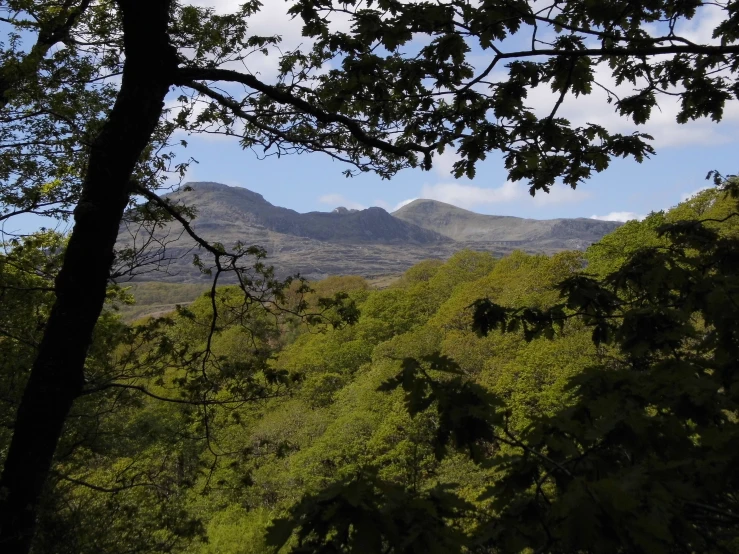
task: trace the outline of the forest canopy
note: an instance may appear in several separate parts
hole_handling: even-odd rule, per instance
[[[705,118],[718,122],[739,94],[739,4],[734,1],[522,1],[296,0],[284,8],[302,23],[303,45],[282,50],[282,37],[255,35],[249,25],[264,6],[256,0],[220,10],[175,0],[8,0],[0,3],[0,22],[7,33],[0,47],[0,222],[30,213],[72,223],[71,231],[3,235],[0,275],[1,402],[0,546],[4,552],[179,552],[196,551],[395,552],[736,552],[737,306],[736,179],[712,173],[716,187],[669,212],[627,225],[587,251],[546,257],[517,253],[498,261],[488,254],[462,251],[444,264],[427,263],[408,272],[395,287],[376,292],[357,279],[339,277],[313,286],[298,276],[280,280],[261,245],[206,241],[191,226],[198,207],[170,203],[163,193],[179,184],[189,165],[182,134],[221,134],[262,155],[321,154],[341,163],[346,175],[371,172],[384,179],[409,168],[429,169],[444,151],[456,152],[455,177],[471,177],[491,153],[501,153],[509,180],[526,182],[532,194],[546,194],[554,184],[576,187],[619,157],[642,162],[655,153],[650,136],[637,129],[667,102],[678,101],[677,123]],[[166,263],[166,245],[154,231],[173,221],[196,247],[193,265],[212,280],[206,296],[165,316],[127,324],[110,307],[131,299],[120,283]],[[634,125],[632,132],[570,121],[560,114],[565,101],[604,91],[603,107]],[[681,31],[707,9],[718,15],[711,35],[696,42]],[[249,65],[260,55],[275,59],[276,77],[265,79]],[[121,248],[117,235],[131,225],[144,243]],[[549,91],[546,107],[528,105],[536,89]]]
[[[128,328],[111,309],[98,324],[86,368],[90,384],[106,391],[83,397],[64,433],[43,504],[34,552],[181,552],[185,553],[348,552],[638,552],[736,552],[736,429],[735,312],[739,283],[723,266],[735,262],[737,233],[736,204],[730,190],[709,189],[670,210],[625,225],[587,250],[546,256],[516,252],[499,260],[485,253],[462,251],[444,263],[419,263],[388,289],[372,290],[358,277],[331,278],[315,284],[304,300],[310,306],[338,293],[361,313],[352,324],[308,323],[287,312],[276,316],[259,303],[245,308],[239,286],[217,288],[218,318],[212,334],[210,293],[163,319],[143,320]],[[23,285],[23,290],[4,288],[3,329],[15,329],[17,341],[3,340],[3,396],[16,399],[22,391],[22,376],[52,298],[18,266],[49,267],[60,254],[52,234],[19,244],[0,260],[3,284]],[[192,371],[187,355],[211,342],[205,385],[200,360]],[[294,305],[302,295],[296,282],[285,296]],[[3,421],[12,421],[13,403],[4,404]],[[490,317],[492,302],[507,321]],[[571,290],[572,280],[590,283]]]

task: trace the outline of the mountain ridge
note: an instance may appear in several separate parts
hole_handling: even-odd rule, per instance
[[[609,222],[585,218],[560,218],[539,220],[508,216],[480,214],[446,203],[429,199],[417,199],[396,210],[392,215],[403,220],[437,232],[456,241],[465,242],[523,242],[569,240],[596,241],[622,224],[616,222]]]
[[[416,200],[390,214],[382,208],[374,207],[362,210],[336,209],[331,212],[300,212],[271,204],[260,194],[242,187],[233,187],[208,181],[187,183],[179,190],[166,196],[171,202],[195,208],[196,216],[190,226],[206,240],[221,243],[229,247],[236,243],[263,246],[268,253],[267,263],[273,265],[280,276],[299,273],[309,278],[319,279],[333,274],[357,274],[370,278],[401,273],[414,264],[429,258],[444,259],[465,248],[502,255],[517,249],[538,253],[552,253],[566,249],[583,249],[621,224],[581,218],[573,219],[534,220],[507,216],[483,215],[434,200]],[[195,282],[207,279],[191,263],[194,245],[191,238],[177,231],[177,223],[171,223],[156,231],[157,238],[166,239],[166,273],[148,274],[144,279],[180,282]],[[119,245],[131,246],[136,233],[121,232]]]
[[[331,212],[314,211],[303,213],[271,204],[261,195],[245,188],[229,186],[211,182],[186,183],[186,190],[168,195],[169,200],[197,206],[200,225],[227,221],[222,218],[228,213],[230,222],[232,216],[240,214],[239,218],[274,232],[329,242],[416,243],[422,244],[448,242],[447,238],[440,234],[394,217],[382,208],[373,207],[362,210],[335,209]]]

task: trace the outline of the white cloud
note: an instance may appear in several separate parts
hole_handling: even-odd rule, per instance
[[[200,98],[189,104],[182,104],[179,99],[179,95],[183,93],[191,95],[192,91],[185,89],[178,89],[175,94],[172,94],[165,100],[164,109],[165,116],[168,121],[174,121],[181,112],[187,108],[193,110],[188,119],[193,123],[199,115],[207,108],[209,101]],[[191,133],[179,127],[177,127],[173,135],[173,140],[184,140],[189,143],[195,135],[201,141],[214,142],[232,142],[234,139],[234,135],[226,135],[222,133],[211,132]],[[235,137],[243,133],[244,123],[237,120],[232,127]]]
[[[266,47],[270,55],[265,55],[260,51],[252,52],[243,60],[222,63],[219,67],[257,75],[261,79],[268,82],[274,81],[279,73],[278,64],[282,53],[286,53],[301,47],[310,48],[313,44],[313,40],[302,35],[303,20],[299,17],[290,17],[287,12],[293,3],[276,0],[264,1],[258,12],[248,18],[249,34],[255,36],[278,36],[282,38],[278,47]],[[219,14],[228,14],[238,11],[244,0],[190,0],[185,2],[193,6],[212,8]],[[347,30],[346,16],[342,14],[335,14],[332,18],[333,28]]]
[[[448,178],[453,170],[453,164],[462,158],[460,157],[453,148],[448,148],[441,154],[435,155],[433,159],[433,167],[439,175],[445,178]]]
[[[676,34],[689,40],[696,43],[717,45],[720,44],[720,39],[713,38],[713,30],[726,19],[727,15],[724,7],[717,5],[706,4],[700,7],[699,16],[689,21],[683,21],[676,29]]]
[[[283,39],[283,46],[293,48],[302,43],[306,44],[310,40],[302,36],[303,19],[299,17],[290,17],[287,12],[295,2],[287,2],[283,0],[269,0],[263,2],[258,12],[249,18],[248,23],[250,33],[259,36],[265,36],[280,35]],[[213,7],[218,14],[226,14],[236,12],[244,2],[240,0],[189,0],[188,4],[204,7]],[[349,15],[338,11],[330,14],[331,29],[349,32],[351,23]]]
[[[575,125],[582,125],[586,123],[596,123],[613,132],[631,133],[635,131],[644,132],[654,137],[653,145],[657,148],[690,145],[724,144],[736,140],[736,124],[739,120],[739,102],[732,100],[727,103],[721,125],[705,118],[683,124],[677,123],[677,117],[681,108],[679,98],[663,95],[659,97],[659,108],[654,109],[649,120],[643,125],[637,126],[629,119],[621,116],[610,106],[606,103],[607,93],[596,86],[591,94],[577,98],[568,98],[560,115],[569,119]],[[622,98],[635,92],[631,86],[616,86],[614,78],[605,64],[600,64],[595,71],[597,81],[617,93]],[[542,101],[551,93],[541,88]],[[548,104],[535,103],[534,105],[551,105],[551,99]]]
[[[471,209],[478,206],[493,205],[512,202],[526,203],[531,202],[538,206],[543,206],[555,204],[577,203],[588,198],[590,194],[584,191],[576,191],[566,186],[554,186],[549,193],[539,192],[533,197],[529,194],[528,189],[524,184],[506,181],[502,186],[495,188],[481,187],[456,183],[441,183],[433,185],[423,185],[420,197],[436,200],[457,206],[462,208]]]
[[[601,125],[610,131],[628,134],[637,131],[653,135],[655,149],[693,145],[705,146],[737,142],[739,135],[739,100],[733,99],[726,103],[722,121],[718,123],[705,118],[679,125],[676,120],[681,107],[679,96],[658,95],[659,108],[655,108],[646,124],[637,126],[631,120],[616,113],[613,104],[607,104],[608,95],[601,87],[594,86],[591,94],[575,97],[568,95],[556,114],[569,120],[574,127],[592,123]],[[675,33],[697,43],[716,44],[717,40],[712,38],[713,29],[726,18],[726,12],[721,7],[708,5],[699,9],[698,16],[682,25]],[[558,98],[547,84],[528,91],[526,102],[540,118],[549,115]],[[635,94],[635,87],[629,81],[617,86],[608,64],[602,63],[594,67],[594,80],[622,98]],[[490,63],[490,55],[476,57],[474,64],[479,71]],[[489,81],[502,81],[507,79],[507,72],[498,69],[489,76]],[[664,29],[647,26],[649,31],[655,35],[663,34]],[[666,91],[672,93],[682,90],[679,86]],[[485,89],[481,84],[479,89],[482,93]]]
[[[713,185],[708,185],[701,187],[691,192],[683,193],[681,197],[680,201],[683,202],[691,198],[701,192],[705,190],[713,188]]]
[[[568,186],[553,186],[548,194],[539,190],[532,200],[536,205],[545,206],[556,204],[572,204],[580,202],[591,197],[591,193],[583,190],[575,190]],[[525,194],[531,198],[527,189]]]
[[[521,189],[516,183],[506,182],[499,188],[486,188],[455,183],[442,183],[434,185],[423,185],[420,197],[423,198],[436,200],[464,208],[472,208],[476,206],[502,203],[511,201],[521,197]]]
[[[349,209],[354,209],[361,210],[366,209],[366,206],[348,199],[340,194],[328,194],[320,197],[318,201],[323,204],[327,204],[333,206],[334,208],[339,207],[345,207]]]
[[[401,201],[392,208],[391,212],[394,212],[414,201],[418,199],[419,198],[412,198]]]
[[[739,101],[733,100],[727,102],[721,124],[705,118],[679,125],[676,120],[680,107],[679,98],[665,95],[659,97],[659,108],[655,108],[646,124],[637,126],[631,120],[616,113],[612,104],[607,104],[607,93],[599,87],[593,87],[592,94],[575,97],[568,95],[556,115],[569,120],[573,126],[581,126],[589,123],[601,125],[611,132],[629,134],[636,131],[651,134],[654,138],[653,145],[657,148],[691,145],[691,144],[708,145],[724,144],[736,141],[739,118]],[[542,118],[550,113],[556,99],[548,87],[544,85],[530,91],[526,102]],[[631,84],[617,86],[606,64],[599,64],[594,69],[596,81],[611,90],[622,98],[635,93]]]
[[[737,141],[739,134],[739,100],[728,101],[721,125],[706,119],[680,125],[675,122],[680,108],[678,98],[665,95],[660,96],[660,109],[655,109],[646,125],[639,126],[614,112],[613,106],[606,103],[607,93],[595,85],[591,94],[574,98],[569,94],[557,114],[572,121],[573,127],[595,122],[614,132],[630,133],[640,131],[653,135],[656,149],[673,146],[726,144]],[[283,40],[279,50],[286,52],[301,46],[310,48],[312,40],[302,36],[302,21],[300,17],[291,18],[286,13],[293,2],[272,0],[264,3],[260,11],[249,19],[250,32],[257,35],[280,35]],[[720,6],[707,5],[700,8],[696,17],[689,21],[683,21],[676,33],[698,43],[715,44],[716,40],[711,36],[714,29],[727,16]],[[273,50],[269,56],[253,55],[246,60],[247,70],[268,82],[277,76],[278,50]],[[541,116],[549,115],[557,97],[546,84],[530,91],[526,102]],[[594,67],[596,81],[622,97],[634,94],[634,86],[628,83],[617,86],[606,63]],[[434,168],[441,177],[448,179],[454,163],[458,158],[452,148],[434,158]],[[243,0],[189,0],[190,4],[214,7],[218,13],[228,13],[237,9]],[[334,11],[331,15],[332,29],[346,31],[350,28],[350,15]],[[469,61],[480,71],[490,63],[488,52],[470,55]],[[490,81],[506,80],[507,76],[503,70],[490,74]],[[647,25],[646,30],[656,35],[663,33],[664,29]],[[479,83],[476,88],[483,90],[486,85]],[[232,68],[243,71],[244,67],[240,65]]]
[[[626,222],[632,220],[636,220],[641,221],[646,216],[630,212],[624,211],[622,212],[612,212],[606,215],[601,216],[595,215],[591,216],[591,219],[606,221],[613,221]]]

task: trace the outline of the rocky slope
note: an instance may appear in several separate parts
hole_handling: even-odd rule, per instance
[[[502,254],[518,248],[534,252],[552,252],[564,249],[582,249],[617,227],[617,223],[580,219],[535,220],[478,214],[436,201],[418,200],[391,214],[380,208],[353,210],[338,208],[332,212],[301,213],[271,204],[260,195],[246,189],[208,182],[188,183],[188,189],[169,195],[171,201],[196,208],[197,216],[191,226],[207,240],[220,242],[229,247],[237,242],[263,246],[269,253],[268,261],[282,276],[298,272],[310,278],[321,278],[333,274],[358,274],[368,277],[397,274],[423,259],[444,258],[465,247]],[[203,255],[175,223],[156,231],[156,238],[167,245],[161,270],[140,275],[140,280],[163,280],[177,282],[196,282],[207,279],[192,264],[193,253]],[[120,245],[142,245],[146,237],[130,228],[121,230]]]
[[[317,212],[301,213],[271,204],[260,195],[246,189],[207,182],[189,184],[190,190],[170,195],[170,200],[197,207],[197,224],[201,230],[217,229],[234,224],[250,227],[270,232],[329,242],[356,243],[404,244],[408,243],[425,244],[449,242],[448,238],[432,230],[425,229],[413,223],[394,217],[381,208],[375,207],[360,211],[338,208],[332,212]]]
[[[536,220],[514,217],[477,214],[448,204],[433,200],[419,199],[408,204],[392,214],[397,218],[435,232],[472,248],[490,249],[507,246],[536,251],[552,251],[566,249],[583,249],[618,227],[620,223],[581,218],[573,219]]]

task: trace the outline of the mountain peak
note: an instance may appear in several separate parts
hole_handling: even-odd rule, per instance
[[[192,181],[184,183],[183,187],[188,188],[199,190],[222,190],[226,189],[239,188],[228,185],[222,183],[206,181]]]
[[[463,243],[496,243],[513,247],[531,247],[534,243],[550,245],[553,249],[576,248],[591,244],[616,228],[620,224],[589,219],[564,219],[538,220],[509,216],[479,214],[439,201],[427,199],[416,199],[394,212],[393,216]]]
[[[449,212],[474,214],[476,212],[472,212],[447,203],[431,199],[419,198],[409,202],[400,208],[393,212],[393,215],[402,217],[402,214],[415,213],[427,213],[444,211]]]
[[[219,198],[226,199],[230,202],[235,200],[238,204],[239,200],[255,203],[272,205],[260,194],[252,191],[244,187],[236,186],[232,186],[215,182],[204,181],[202,182],[188,182],[184,184],[180,192],[207,193],[211,193]]]

